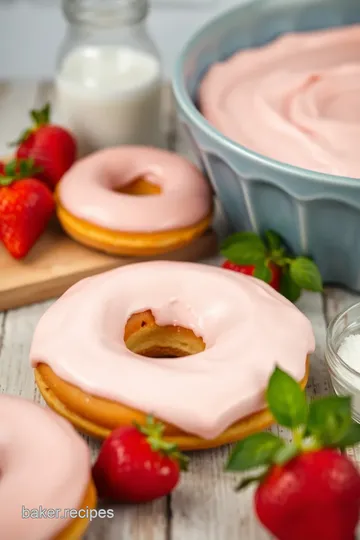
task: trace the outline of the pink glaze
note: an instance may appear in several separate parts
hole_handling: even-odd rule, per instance
[[[129,265],[79,282],[60,298],[43,316],[36,329],[30,353],[31,364],[35,367],[40,361],[48,364],[59,377],[94,395],[114,400],[158,417],[186,431],[207,439],[216,437],[235,421],[264,407],[263,392],[276,363],[299,380],[304,377],[306,355],[314,350],[314,338],[310,322],[296,307],[262,281],[219,268],[197,264],[174,262],[146,262]],[[123,340],[124,327],[130,315],[150,308],[159,324],[177,324],[191,329],[205,340],[207,347],[205,351],[192,356],[175,359],[151,359],[129,352]]]
[[[297,166],[326,173],[360,178],[360,155],[358,142],[360,138],[360,25],[347,27],[310,33],[288,34],[263,47],[239,52],[226,61],[212,66],[200,86],[200,107],[207,120],[229,138],[243,146],[271,158]]]
[[[72,214],[92,224],[117,231],[138,232],[147,233],[187,227],[196,224],[207,216],[211,210],[212,200],[211,190],[205,178],[195,166],[180,156],[170,152],[154,148],[124,146],[100,151],[76,163],[64,176],[59,187],[59,195],[62,205]],[[117,193],[113,189],[123,187],[140,177],[144,177],[161,187],[162,193],[155,195],[139,196]]]
[[[1,395],[0,400],[0,525],[1,537],[5,540],[51,540],[70,524],[71,518],[61,518],[62,512],[58,518],[26,519],[22,517],[22,509],[37,509],[41,506],[48,509],[78,509],[82,502],[90,480],[90,457],[88,447],[69,423],[52,412],[24,399]]]

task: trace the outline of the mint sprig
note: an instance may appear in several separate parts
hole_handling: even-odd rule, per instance
[[[258,263],[255,267],[253,274],[254,276],[255,277],[259,279],[268,283],[270,283],[272,277],[272,273],[268,265],[264,262],[262,265],[262,263]]]
[[[227,466],[227,470],[231,471],[246,471],[249,467],[258,467],[267,465],[269,460],[273,457],[278,450],[284,446],[283,441],[271,433],[265,432],[261,432],[252,435],[242,441],[239,442],[237,446],[237,452],[233,452],[230,457]]]
[[[308,415],[308,405],[306,397],[299,384],[286,373],[277,367],[276,367],[270,379],[266,395],[266,397],[269,409],[276,421],[281,425],[288,428],[297,428],[306,424]]]
[[[225,240],[220,251],[227,259],[236,264],[243,265],[257,265],[265,262],[266,256],[266,247],[263,241],[256,233],[248,232],[241,233],[236,233]]]
[[[294,281],[290,275],[289,267],[282,268],[282,273],[280,281],[280,293],[292,302],[296,302],[299,298],[301,294],[301,287]]]
[[[339,397],[335,395],[313,401],[310,405],[309,410],[309,415],[307,428],[310,434],[314,434],[323,445],[328,446],[336,446],[343,443],[344,437],[346,437],[352,424],[351,417],[351,397]]]
[[[296,257],[291,253],[282,237],[273,230],[266,230],[262,237],[253,232],[239,232],[227,238],[222,245],[220,251],[225,258],[236,265],[254,267],[253,275],[259,279],[269,283],[272,277],[271,266],[275,265],[281,269],[280,292],[292,302],[298,301],[302,289],[321,293],[323,287],[321,275],[317,266],[309,257],[302,256]]]
[[[271,230],[267,230],[266,232],[265,230],[264,237],[266,242],[268,246],[271,251],[279,250],[284,247],[284,243],[281,237],[275,232]]]
[[[295,284],[302,289],[318,292],[322,291],[322,281],[320,273],[317,267],[314,262],[310,259],[305,257],[298,257],[298,258],[291,260],[289,264],[289,269],[290,277]]]
[[[261,481],[273,465],[284,465],[299,454],[324,448],[336,448],[341,450],[360,442],[360,425],[354,422],[351,417],[351,397],[329,396],[308,402],[305,392],[291,376],[277,366],[270,377],[266,395],[267,405],[274,418],[280,425],[291,429],[293,433],[293,440],[289,443],[271,433],[259,433],[252,435],[237,443],[232,452],[226,465],[226,470],[242,472],[261,467],[261,471],[242,481],[237,489],[242,489],[251,483]]]

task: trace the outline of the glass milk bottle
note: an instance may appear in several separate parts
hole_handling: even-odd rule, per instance
[[[56,119],[71,130],[75,135],[78,141],[80,155],[84,155],[103,148],[124,144],[161,145],[160,122],[161,90],[161,66],[158,52],[146,29],[146,20],[148,12],[148,0],[63,0],[63,11],[69,23],[67,33],[60,52],[55,80],[56,93],[55,100],[55,111]]]

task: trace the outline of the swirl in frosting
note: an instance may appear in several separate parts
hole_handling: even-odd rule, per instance
[[[241,51],[225,61],[212,66],[201,83],[199,91],[200,108],[206,119],[228,138],[258,153],[276,160],[300,167],[329,174],[360,178],[360,25],[314,32],[287,34],[262,47]]]

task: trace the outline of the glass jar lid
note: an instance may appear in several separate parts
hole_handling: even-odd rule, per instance
[[[141,21],[146,17],[149,9],[148,0],[63,0],[63,10],[66,17],[72,23],[87,24],[99,26],[112,26],[120,24],[133,24]]]

